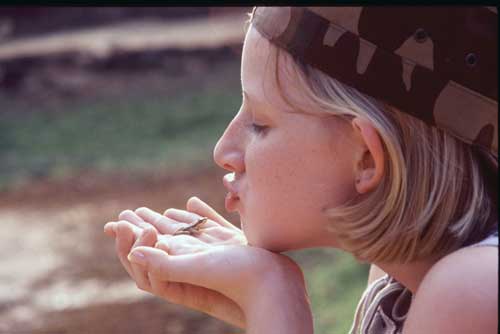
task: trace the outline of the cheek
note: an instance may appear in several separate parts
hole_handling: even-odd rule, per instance
[[[321,209],[342,204],[353,196],[355,190],[352,180],[352,170],[347,160],[332,155],[330,151],[320,149],[314,150],[308,149],[314,143],[296,143],[296,145],[280,146],[280,150],[274,150],[272,146],[262,145],[248,150],[246,158],[247,186],[247,196],[245,200],[245,213],[242,217],[242,224],[248,239],[251,244],[269,249],[281,250],[295,247],[304,246],[304,242],[312,242],[310,238],[320,238],[325,232],[325,227],[328,222]]]
[[[352,191],[355,190],[353,182],[354,177],[353,170],[346,158],[332,155],[329,151],[322,149],[306,149],[312,146],[305,142],[305,145],[285,146],[281,145],[280,150],[259,150],[254,156],[250,155],[247,163],[248,186],[254,200],[258,201],[267,207],[287,208],[289,210],[299,209],[303,207],[309,208],[332,204],[337,205],[343,203],[352,196]]]
[[[245,156],[246,171],[245,182],[244,212],[241,216],[241,220],[242,226],[248,239],[251,244],[263,247],[271,243],[265,240],[277,234],[277,232],[284,229],[290,219],[290,195],[295,187],[294,183],[289,181],[292,177],[293,169],[294,165],[285,150],[274,150],[269,140],[266,144],[262,143],[253,147],[249,146]]]
[[[250,193],[253,200],[268,208],[276,208],[272,211],[277,211],[289,202],[289,198],[290,194],[296,191],[297,184],[297,173],[300,172],[300,160],[289,147],[282,145],[273,145],[272,142],[267,145],[262,144],[254,149],[247,152],[246,167],[248,187]]]

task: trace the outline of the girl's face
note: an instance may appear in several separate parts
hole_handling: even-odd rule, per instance
[[[274,47],[254,29],[250,28],[246,36],[243,50],[241,74],[243,97],[242,106],[219,140],[214,150],[214,159],[219,166],[235,174],[234,186],[239,196],[234,209],[240,214],[242,228],[246,234],[249,244],[275,251],[282,251],[301,248],[324,246],[336,246],[335,238],[326,228],[330,221],[321,211],[326,208],[341,205],[356,195],[355,180],[355,168],[353,132],[350,123],[337,117],[316,113],[310,108],[307,113],[292,111],[282,98],[275,79],[275,66]],[[290,74],[285,74],[289,60],[280,63],[279,68],[282,80],[282,91],[288,96],[300,99],[301,93]]]

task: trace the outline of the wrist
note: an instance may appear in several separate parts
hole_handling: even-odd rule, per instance
[[[260,284],[255,288],[251,298],[245,308],[245,312],[247,327],[247,334],[260,333],[264,333],[313,334],[313,320],[310,303],[302,273],[294,262],[293,265],[278,266],[263,275],[260,280]]]

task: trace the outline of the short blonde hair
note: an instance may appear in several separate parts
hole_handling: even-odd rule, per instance
[[[283,84],[278,70],[280,61],[287,61],[286,66],[281,67],[288,79],[292,78],[310,104],[318,110],[347,119],[357,116],[370,120],[378,132],[384,147],[385,161],[385,174],[380,184],[375,190],[339,207],[325,209],[325,213],[333,220],[328,229],[337,235],[341,248],[354,254],[359,260],[369,262],[409,262],[430,257],[438,258],[480,240],[497,229],[498,203],[496,188],[498,177],[498,161],[492,154],[463,142],[442,131],[343,84],[272,45],[276,52],[276,82],[283,99],[297,110],[302,110],[296,97],[284,95]]]

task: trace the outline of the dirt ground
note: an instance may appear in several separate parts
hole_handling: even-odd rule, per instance
[[[115,256],[113,242],[103,234],[102,229],[105,222],[115,219],[120,211],[127,208],[135,208],[146,205],[156,210],[163,210],[169,207],[184,208],[185,202],[193,193],[212,205],[220,212],[224,212],[223,200],[225,191],[220,181],[224,173],[221,169],[210,168],[203,170],[174,175],[164,179],[130,180],[123,176],[112,178],[95,175],[80,175],[59,184],[40,181],[15,192],[0,194],[1,247],[0,286],[0,333],[201,333],[237,333],[237,329],[202,314],[161,300],[137,289]],[[237,222],[237,216],[228,216],[233,222]]]
[[[116,219],[119,212],[125,209],[146,206],[162,211],[169,207],[184,208],[186,200],[193,195],[200,197],[220,212],[225,212],[223,202],[225,191],[221,182],[224,171],[215,167],[208,169],[169,174],[168,176],[132,177],[128,175],[97,175],[91,172],[83,172],[61,182],[38,180],[14,191],[0,192],[0,253],[0,333],[32,333],[37,334],[82,333],[151,333],[238,333],[237,329],[201,313],[168,303],[137,289],[115,256],[113,241],[103,234],[103,225],[108,221]],[[134,32],[129,40],[121,38],[127,33],[116,34],[117,26],[107,31],[83,32],[82,36],[63,34],[53,36],[42,44],[35,40],[18,42],[12,46],[0,45],[0,57],[12,57],[13,51],[31,56],[37,46],[45,46],[44,52],[51,54],[59,46],[68,46],[72,52],[79,48],[86,48],[101,55],[109,50],[139,49],[139,40],[153,29],[167,29],[152,23],[141,30],[132,24],[127,27]],[[186,32],[199,38],[196,32],[211,34],[223,24],[227,33],[218,35],[223,39],[232,41],[242,35],[241,21],[228,19],[212,23],[211,29],[201,29],[193,22],[186,26]],[[170,40],[159,37],[153,40],[153,47],[164,48],[167,43],[181,47],[182,41],[176,38],[182,34],[180,26],[176,26]],[[217,44],[213,38],[202,39],[208,48]],[[89,87],[96,83],[95,78],[89,74],[86,82]],[[35,94],[25,89],[33,98],[35,106],[40,102]],[[230,220],[237,223],[237,216],[227,215]],[[23,100],[26,96],[16,95],[16,99]],[[79,85],[75,91],[83,91]],[[101,44],[96,36],[101,36]],[[77,99],[82,96],[70,96]]]

